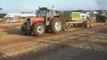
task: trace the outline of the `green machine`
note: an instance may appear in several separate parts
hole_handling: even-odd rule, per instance
[[[64,11],[62,14],[62,16],[64,20],[75,21],[79,21],[80,19],[80,12],[76,12],[68,11]]]
[[[64,29],[65,29],[69,30],[71,26],[76,26],[87,27],[91,27],[91,23],[87,20],[86,22],[84,19],[84,21],[80,19],[81,15],[81,13],[76,11],[75,12],[71,11],[64,11],[61,15],[61,19],[64,21],[63,25],[64,23]]]
[[[80,12],[72,12],[71,17],[72,15],[72,20],[75,21],[79,21],[80,19]]]

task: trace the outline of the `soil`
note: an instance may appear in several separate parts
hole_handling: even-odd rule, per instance
[[[32,35],[22,35],[20,31],[20,29],[21,23],[11,23],[7,24],[0,24],[0,60],[107,60],[107,24],[102,24],[104,23],[98,24],[99,26],[91,28],[72,28],[70,31],[66,32],[62,32],[58,34],[47,33],[40,37],[39,37]]]

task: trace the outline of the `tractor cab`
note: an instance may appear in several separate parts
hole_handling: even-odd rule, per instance
[[[42,8],[38,8],[40,9],[36,11],[37,18],[38,17],[42,17],[43,18],[46,25],[47,26],[49,26],[52,19],[56,18],[54,17],[59,17],[59,12],[61,12],[56,10],[45,8],[47,7],[40,7]]]
[[[39,16],[44,16],[50,18],[48,17],[55,16],[59,16],[60,11],[49,9],[45,7],[41,7],[43,8],[38,8],[40,9],[36,11],[36,15]]]
[[[38,8],[40,9],[36,11],[36,15],[40,17],[41,16],[42,17],[46,17],[47,15],[48,9],[44,7],[42,8]]]

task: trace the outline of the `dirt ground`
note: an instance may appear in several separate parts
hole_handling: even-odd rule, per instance
[[[64,32],[57,34],[47,33],[45,34],[41,37],[39,37],[31,35],[27,36],[28,35],[22,35],[20,31],[20,27],[21,23],[13,23],[9,24],[0,24],[0,60],[107,60],[107,24],[99,24],[99,26],[95,27],[88,29],[90,28],[72,28],[72,30],[68,32]]]

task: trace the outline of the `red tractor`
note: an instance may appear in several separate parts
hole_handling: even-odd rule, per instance
[[[47,7],[41,7],[43,8],[38,8],[40,9],[36,11],[36,15],[38,16],[34,17],[27,18],[27,21],[23,24],[21,29],[24,34],[33,34],[39,36],[41,36],[46,30],[50,30],[54,33],[58,33],[62,31],[62,21],[59,16],[59,14],[60,12],[56,10],[50,9],[45,8]]]

